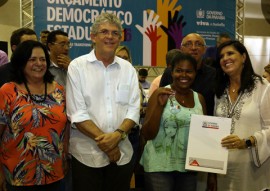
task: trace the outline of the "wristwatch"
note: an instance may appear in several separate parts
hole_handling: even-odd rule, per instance
[[[252,147],[252,143],[250,139],[246,139],[245,142],[247,148],[251,148]]]
[[[117,131],[118,132],[121,134],[121,140],[124,140],[127,136],[126,132],[120,129],[116,129],[115,132]]]

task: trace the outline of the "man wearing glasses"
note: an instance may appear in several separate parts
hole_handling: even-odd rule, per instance
[[[71,60],[69,56],[69,50],[71,47],[67,32],[65,32],[60,30],[56,30],[50,32],[47,37],[47,48],[50,52],[50,60],[51,64],[49,68],[50,72],[54,75],[54,80],[60,84],[61,85],[65,87],[66,85],[67,70]],[[67,165],[65,177],[62,181],[61,184],[61,191],[72,191],[72,185],[71,170],[69,167],[71,164],[70,159],[72,158],[67,158],[66,165]]]
[[[196,60],[197,62],[197,74],[192,86],[192,89],[203,95],[205,99],[207,107],[207,115],[213,115],[214,101],[214,91],[213,89],[214,87],[215,69],[207,65],[206,60],[203,59],[206,50],[206,46],[205,41],[202,36],[196,33],[190,33],[183,38],[180,49],[182,52],[191,54]],[[160,86],[161,87],[165,86],[172,83],[171,73],[171,69],[169,68],[170,69],[166,69],[161,79]]]
[[[55,77],[55,81],[64,86],[66,85],[66,79],[67,69],[71,61],[70,57],[69,56],[69,50],[71,46],[67,33],[60,30],[56,30],[51,32],[50,32],[47,38],[47,47],[50,52],[50,58],[51,62],[50,71]]]
[[[72,155],[72,168],[73,190],[80,191],[84,191],[88,189],[98,191],[128,191],[133,169],[133,165],[131,161],[133,153],[132,146],[127,136],[133,126],[139,123],[140,99],[138,80],[135,68],[127,61],[115,56],[115,52],[120,43],[122,30],[121,22],[115,15],[108,13],[103,13],[96,18],[91,30],[91,38],[93,45],[93,50],[88,54],[79,57],[73,60],[68,69],[66,91],[67,89],[67,113],[72,123],[76,126],[71,129],[70,146],[70,152]]]

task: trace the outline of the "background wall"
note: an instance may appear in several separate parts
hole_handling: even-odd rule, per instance
[[[18,0],[8,0],[4,5],[0,7],[0,41],[7,41],[9,43],[10,36],[12,32],[20,27],[20,1]],[[9,58],[11,54],[11,51],[10,46],[9,46],[8,52]]]
[[[249,52],[255,69],[257,73],[261,74],[264,66],[270,63],[270,24],[268,23],[262,10],[262,3],[264,7],[270,7],[270,2],[265,0],[245,0],[245,11],[244,42]],[[8,0],[7,3],[0,7],[0,41],[5,41],[9,42],[10,34],[16,29],[20,27],[20,0]],[[9,58],[11,54],[10,46],[9,49]]]
[[[264,66],[270,63],[270,24],[267,20],[267,18],[269,22],[270,17],[269,13],[270,7],[270,0],[245,0],[245,21],[244,32],[245,36],[244,38],[244,42],[249,52],[255,70],[258,74],[262,74]],[[264,15],[262,9],[262,5],[266,9],[268,9],[268,15]]]

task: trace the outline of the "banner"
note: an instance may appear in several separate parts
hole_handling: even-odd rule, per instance
[[[235,36],[235,26],[236,0],[228,0],[220,2],[219,0],[125,0],[34,0],[34,29],[38,34],[43,30],[47,30],[51,31],[60,29],[68,33],[71,42],[73,46],[70,51],[71,59],[87,53],[91,51],[91,37],[90,39],[91,26],[99,14],[103,12],[108,12],[116,14],[122,22],[123,28],[123,36],[121,44],[126,45],[131,50],[133,65],[156,66],[166,66],[165,56],[168,50],[175,48],[179,48],[183,37],[187,34],[193,32],[199,33],[205,38],[207,46],[215,45],[216,37],[222,32],[227,32],[233,39]]]

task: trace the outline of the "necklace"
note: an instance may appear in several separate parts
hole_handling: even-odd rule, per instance
[[[238,91],[236,90],[240,88],[235,87],[237,88],[233,88],[230,83],[228,86],[228,87],[230,91],[230,92],[234,93]]]
[[[34,97],[31,93],[29,88],[26,82],[24,82],[25,87],[29,95],[31,100],[35,102],[40,103],[45,101],[47,96],[47,83],[45,83],[45,95],[42,96],[42,99],[39,98],[39,96],[37,100],[36,97]]]
[[[233,93],[237,92],[236,91],[236,88],[231,88],[233,87],[229,86],[229,91]]]
[[[190,91],[186,92],[188,93],[181,93],[183,94],[178,93],[177,96],[178,94],[177,98],[178,96],[178,101],[183,104],[185,104],[185,100],[188,99],[188,95],[190,94]]]

